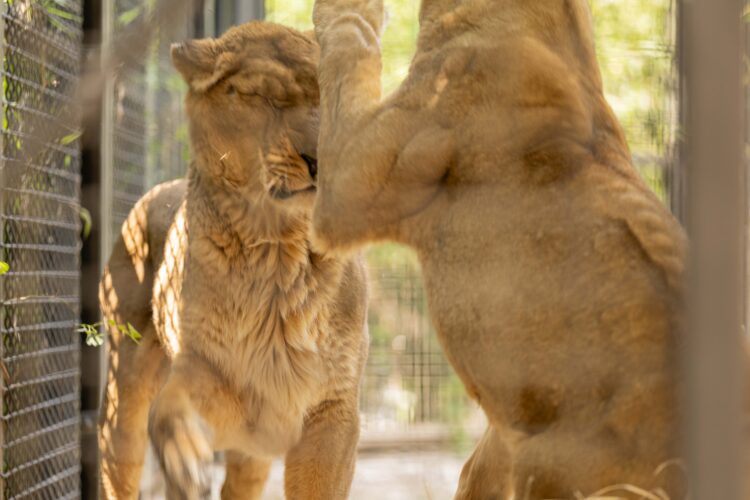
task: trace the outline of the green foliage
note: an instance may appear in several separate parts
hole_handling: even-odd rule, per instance
[[[597,50],[607,99],[624,127],[631,149],[636,157],[651,156],[663,156],[671,145],[676,117],[673,112],[674,86],[673,70],[674,56],[672,34],[674,30],[670,0],[638,0],[628,1],[594,0],[592,4]],[[660,186],[652,184],[654,189],[658,192]],[[637,161],[637,167],[647,166]]]
[[[293,27],[297,29],[304,30],[312,29],[312,11],[315,0],[266,0],[265,4],[266,20]]]
[[[86,344],[93,347],[97,347],[103,345],[104,341],[103,333],[99,329],[103,324],[103,322],[95,322],[97,323],[90,324],[82,323],[76,331],[82,333],[86,334]],[[138,345],[143,336],[135,329],[131,323],[121,324],[117,324],[115,321],[111,320],[107,323],[113,327],[117,328],[122,334],[128,337]]]
[[[76,131],[63,137],[59,140],[59,143],[64,146],[67,145],[71,144],[80,138],[82,134],[82,131]]]
[[[81,206],[79,209],[79,215],[82,222],[82,239],[85,240],[90,236],[92,225],[92,218],[89,210]]]
[[[104,339],[103,334],[99,331],[99,327],[103,323],[98,322],[93,324],[88,324],[82,323],[76,331],[82,333],[86,334],[86,344],[93,347],[97,347],[103,345]]]
[[[133,22],[140,16],[143,11],[143,5],[136,5],[136,6],[121,13],[117,18],[117,22],[118,26],[123,27],[130,25]]]
[[[382,80],[384,93],[388,93],[394,90],[406,76],[416,45],[418,30],[418,24],[419,2],[415,0],[391,0],[386,2],[388,13],[388,23],[382,38],[381,43],[383,58],[383,69]],[[312,29],[312,12],[314,0],[266,0],[266,19],[302,30]]]
[[[79,8],[78,4],[73,0],[38,0],[29,4],[33,8],[39,8],[46,12],[50,24],[57,29],[63,32],[72,33],[82,21],[82,17],[77,13]],[[11,1],[8,5],[12,5]]]
[[[419,271],[419,265],[418,258],[415,251],[407,247],[393,243],[384,243],[371,246],[367,252],[367,260],[371,268],[386,271],[395,272],[400,271],[410,273],[415,273]]]

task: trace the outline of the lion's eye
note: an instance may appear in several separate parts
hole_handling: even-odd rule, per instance
[[[236,94],[236,90],[234,86],[233,85],[229,85],[227,88],[226,93],[228,95],[234,95]]]

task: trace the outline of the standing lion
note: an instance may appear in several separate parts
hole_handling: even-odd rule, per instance
[[[166,477],[168,498],[198,498],[207,492],[209,466],[215,450],[227,450],[227,476],[221,493],[224,499],[259,499],[273,458],[285,454],[287,499],[345,499],[351,483],[359,428],[358,387],[367,351],[365,275],[359,257],[338,257],[312,251],[307,238],[316,186],[316,144],[318,129],[317,45],[306,35],[271,23],[252,22],[232,29],[219,39],[194,40],[172,47],[172,60],[189,86],[186,103],[194,161],[187,179],[156,186],[137,203],[124,224],[101,282],[100,299],[106,322],[112,323],[108,382],[101,420],[102,493],[108,499],[136,499],[147,442],[147,428]],[[117,326],[130,323],[144,335],[138,345],[123,337]]]
[[[316,248],[342,253],[370,241],[390,239],[416,248],[422,265],[431,315],[445,352],[469,393],[484,409],[490,425],[462,473],[457,499],[556,499],[593,494],[611,485],[626,483],[680,499],[681,487],[672,460],[678,453],[678,387],[675,373],[685,238],[680,226],[635,172],[622,130],[605,100],[594,50],[590,14],[585,0],[422,0],[417,51],[405,82],[390,96],[381,102],[379,38],[383,21],[382,0],[316,0],[313,18],[321,48],[319,79],[321,92],[320,179],[313,220]]]

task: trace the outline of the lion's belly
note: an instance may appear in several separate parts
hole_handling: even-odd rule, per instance
[[[589,226],[566,227],[564,221],[548,223],[515,217],[510,221],[489,203],[453,208],[449,213],[466,223],[454,227],[446,222],[435,239],[442,244],[420,252],[431,314],[445,352],[473,396],[477,398],[492,419],[532,431],[560,417],[564,411],[572,412],[602,404],[642,378],[669,372],[669,354],[676,332],[669,296],[664,295],[663,277],[647,260],[622,225],[593,220]],[[530,408],[535,409],[532,416],[524,413]],[[462,208],[471,214],[460,217]]]

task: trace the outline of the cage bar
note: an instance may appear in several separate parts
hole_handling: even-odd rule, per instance
[[[743,498],[740,481],[742,448],[741,409],[742,379],[741,345],[745,316],[745,269],[747,208],[746,167],[744,156],[744,97],[741,85],[742,55],[744,44],[742,21],[743,1],[684,0],[681,5],[680,26],[683,124],[685,141],[682,158],[686,181],[685,220],[691,241],[688,302],[688,320],[683,365],[686,381],[685,431],[692,497],[698,499],[720,498],[730,500]]]

